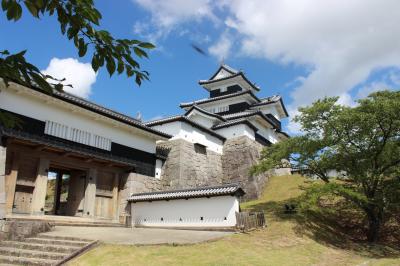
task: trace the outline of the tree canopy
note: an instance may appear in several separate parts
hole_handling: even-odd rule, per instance
[[[135,58],[139,58],[148,57],[146,50],[154,48],[154,44],[131,39],[118,39],[113,37],[111,33],[100,28],[100,24],[102,16],[100,12],[95,8],[93,0],[25,0],[21,1],[13,0],[1,0],[1,6],[8,20],[16,22],[21,18],[24,10],[34,17],[38,19],[46,15],[51,16],[56,16],[60,26],[61,34],[65,36],[72,41],[77,49],[79,57],[82,57],[89,53],[91,54],[91,62],[93,70],[96,71],[101,67],[105,66],[110,76],[116,72],[119,74],[125,73],[129,77],[134,77],[137,84],[140,85],[142,81],[149,79],[149,73],[141,69],[139,64]],[[14,81],[29,87],[34,85],[46,91],[51,92],[53,88],[60,90],[69,85],[63,85],[64,77],[54,77],[42,74],[34,64],[27,62],[25,58],[26,50],[11,54],[8,50],[4,49],[0,54],[0,76],[8,86],[8,81]]]
[[[359,100],[357,106],[352,108],[336,104],[339,98],[326,98],[315,102],[310,106],[299,109],[300,114],[293,119],[300,124],[304,134],[273,145],[263,150],[260,163],[254,167],[254,172],[263,172],[273,168],[280,164],[282,159],[289,159],[293,166],[305,170],[307,174],[325,182],[317,183],[309,189],[308,194],[315,204],[325,196],[332,195],[343,199],[362,211],[367,219],[368,223],[367,240],[376,242],[379,238],[380,227],[395,213],[399,212],[400,192],[400,91],[382,91],[373,93],[366,98]]]

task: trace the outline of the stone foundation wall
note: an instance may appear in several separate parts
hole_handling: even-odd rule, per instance
[[[120,222],[125,222],[130,215],[130,211],[127,200],[132,193],[138,193],[155,191],[208,186],[230,183],[239,183],[246,193],[245,199],[254,199],[260,196],[268,179],[269,174],[254,175],[250,175],[250,168],[259,161],[261,151],[263,146],[257,142],[250,139],[247,137],[244,136],[227,140],[224,145],[223,154],[219,154],[208,150],[206,154],[198,153],[195,151],[194,144],[180,139],[160,143],[156,146],[161,146],[170,150],[167,158],[162,168],[161,178],[157,179],[153,177],[132,173],[126,176],[122,181],[120,185]]]
[[[48,222],[42,221],[30,221],[8,220],[0,220],[0,240],[22,240],[25,238],[37,235],[39,233],[50,231],[54,225]]]
[[[268,173],[257,175],[250,175],[250,168],[257,163],[260,157],[263,146],[257,142],[252,140],[244,136],[226,140],[223,151],[222,159],[223,183],[239,183],[246,193],[244,199],[254,199],[259,197],[262,193],[265,185],[268,180],[269,175]]]
[[[162,169],[161,180],[164,188],[174,189],[207,186],[217,185],[222,183],[222,163],[220,154],[207,150],[205,154],[195,152],[194,144],[180,139],[164,142],[158,145],[170,149],[170,151]]]

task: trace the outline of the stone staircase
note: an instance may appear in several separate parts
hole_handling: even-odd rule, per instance
[[[38,265],[42,266],[55,265],[60,265],[85,251],[97,243],[97,241],[70,237],[52,236],[39,234],[39,235],[19,241],[10,240],[8,241],[0,241],[0,265]]]

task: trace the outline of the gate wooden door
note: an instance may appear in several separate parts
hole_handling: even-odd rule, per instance
[[[113,219],[113,205],[112,196],[114,173],[108,172],[98,172],[96,191],[95,210],[95,216],[99,218],[108,219]]]
[[[16,185],[13,208],[13,213],[16,213],[27,214],[31,212],[31,207],[33,191],[33,187]]]

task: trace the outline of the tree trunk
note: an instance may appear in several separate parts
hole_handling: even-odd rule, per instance
[[[367,213],[368,223],[367,240],[370,242],[375,242],[379,241],[382,218],[379,211],[373,210],[376,208],[371,208],[366,210]]]

